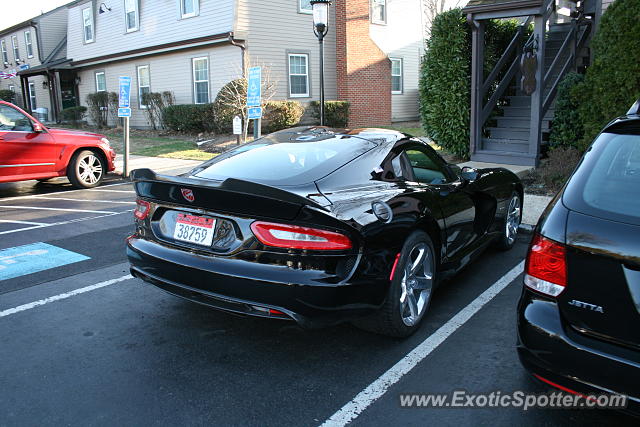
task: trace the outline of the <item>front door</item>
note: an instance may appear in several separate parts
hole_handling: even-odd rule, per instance
[[[10,181],[32,179],[55,173],[56,165],[59,158],[59,148],[55,143],[52,137],[46,132],[34,132],[31,119],[15,108],[6,104],[0,104],[0,181]]]

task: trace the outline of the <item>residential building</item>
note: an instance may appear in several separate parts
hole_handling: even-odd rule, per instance
[[[313,32],[310,0],[106,0],[80,0],[68,4],[67,55],[77,74],[79,102],[85,105],[87,94],[98,91],[117,92],[119,76],[131,76],[133,84],[131,125],[137,127],[148,127],[141,93],[172,91],[178,104],[212,102],[224,84],[243,75],[243,63],[264,66],[277,86],[273,100],[298,100],[305,106],[319,98],[319,56],[318,41]],[[421,0],[347,0],[334,2],[331,8],[330,29],[325,41],[325,95],[327,100],[338,99],[351,101],[352,106],[351,126],[385,125],[394,120],[418,119],[418,69],[422,53]]]
[[[41,119],[45,121],[55,120],[58,109],[54,93],[59,81],[45,73],[37,72],[45,64],[64,58],[66,52],[67,8],[63,6],[26,21],[0,31],[0,70],[3,74],[0,80],[0,89],[9,89],[16,93],[15,100],[17,104],[32,112],[38,111]],[[66,88],[73,92],[74,88],[72,81]],[[26,74],[32,76],[27,79]]]

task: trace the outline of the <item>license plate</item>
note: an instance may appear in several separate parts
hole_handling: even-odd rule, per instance
[[[175,240],[182,241],[204,246],[211,246],[214,234],[215,224],[215,220],[211,218],[202,217],[183,213],[179,213],[177,217],[173,236]]]

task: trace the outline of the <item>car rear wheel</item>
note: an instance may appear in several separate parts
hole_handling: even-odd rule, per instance
[[[436,281],[436,265],[434,246],[429,236],[423,232],[414,232],[406,241],[402,249],[391,283],[386,301],[381,309],[372,316],[354,321],[355,325],[369,331],[393,337],[406,337],[415,332],[428,309]]]
[[[67,171],[68,178],[74,187],[83,188],[91,188],[99,185],[103,178],[106,168],[104,160],[94,152],[89,150],[84,150],[75,154],[72,158]]]
[[[522,217],[522,204],[520,194],[517,192],[513,192],[508,204],[507,211],[502,229],[502,233],[496,244],[497,247],[502,250],[509,250],[514,246],[518,232]]]

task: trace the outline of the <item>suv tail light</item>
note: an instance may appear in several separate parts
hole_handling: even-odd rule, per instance
[[[534,290],[544,294],[556,297],[564,290],[567,285],[566,251],[565,246],[561,244],[546,238],[536,233],[529,248],[527,256],[524,281],[525,285]]]
[[[134,211],[134,215],[136,219],[141,220],[145,220],[148,216],[150,211],[151,205],[149,202],[140,199],[136,199],[136,207]]]
[[[291,225],[262,222],[255,222],[251,224],[251,229],[260,242],[268,246],[283,248],[298,249],[325,250],[343,250],[352,248],[352,244],[348,237],[342,234],[319,229]]]

